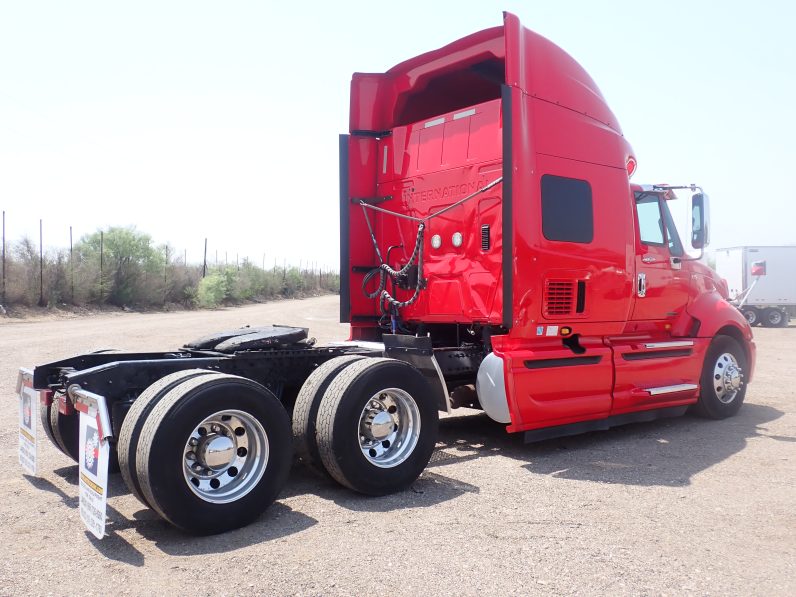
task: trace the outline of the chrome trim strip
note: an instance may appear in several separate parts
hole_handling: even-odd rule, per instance
[[[690,347],[694,346],[694,342],[689,340],[685,340],[681,341],[674,341],[664,342],[648,343],[643,346],[648,349],[673,348]]]
[[[457,120],[463,118],[474,115],[476,114],[476,110],[473,108],[468,110],[454,114],[453,119],[453,120]]]
[[[442,124],[445,122],[445,117],[441,117],[424,123],[424,128],[428,128]]]
[[[697,390],[698,386],[697,384],[677,384],[675,385],[666,386],[651,388],[647,388],[646,391],[651,395],[656,395],[680,392]]]

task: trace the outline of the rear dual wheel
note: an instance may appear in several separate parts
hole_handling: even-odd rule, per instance
[[[135,497],[145,505],[151,507],[143,495],[136,471],[136,462],[138,443],[141,430],[148,416],[161,399],[170,391],[189,379],[209,375],[217,375],[217,372],[197,369],[174,372],[162,378],[147,388],[133,403],[126,415],[121,429],[117,443],[120,471],[125,483]]]
[[[292,428],[295,454],[306,466],[315,472],[323,475],[327,474],[319,454],[316,433],[316,420],[319,407],[325,393],[332,381],[347,367],[366,357],[355,355],[337,357],[325,362],[312,372],[301,388],[295,402],[292,418]]]
[[[63,415],[58,409],[57,397],[50,405],[40,404],[40,417],[45,433],[53,444],[63,453],[77,463],[79,458],[79,414],[76,412],[70,415]]]
[[[763,311],[762,318],[762,323],[764,327],[784,327],[788,325],[789,317],[783,310],[775,308],[768,308]]]
[[[753,307],[742,307],[741,311],[750,326],[755,326],[761,324],[761,318],[760,313],[757,308]]]
[[[416,480],[428,463],[435,446],[438,430],[438,415],[437,406],[429,384],[418,370],[407,363],[387,358],[366,358],[348,365],[335,376],[322,396],[316,417],[316,436],[318,453],[325,469],[339,483],[361,493],[372,495],[385,495],[403,489]]]
[[[274,500],[286,481],[292,459],[290,424],[287,413],[277,398],[261,384],[241,377],[209,372],[192,371],[154,385],[148,398],[131,418],[125,419],[123,430],[126,473],[125,480],[132,491],[144,502],[177,527],[196,534],[212,534],[234,529],[249,523],[262,513]]]

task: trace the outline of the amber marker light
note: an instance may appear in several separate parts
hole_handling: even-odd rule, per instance
[[[632,178],[633,175],[637,168],[637,161],[633,156],[629,156],[626,163],[626,169],[628,174],[628,178]]]

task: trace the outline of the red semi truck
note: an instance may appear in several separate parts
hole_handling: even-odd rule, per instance
[[[81,355],[20,372],[22,422],[37,391],[43,430],[60,449],[81,462],[81,508],[97,508],[82,487],[102,489],[95,463],[106,445],[111,468],[118,464],[127,486],[141,501],[180,528],[197,533],[221,532],[248,523],[275,499],[285,481],[295,450],[302,461],[355,491],[377,495],[400,490],[416,479],[428,463],[436,442],[439,412],[470,405],[530,441],[695,411],[707,417],[725,418],[738,412],[753,372],[755,349],[749,324],[727,301],[727,286],[715,273],[687,253],[668,208],[676,187],[631,184],[637,159],[595,83],[570,55],[505,13],[503,23],[397,65],[383,74],[354,74],[351,87],[350,132],[340,137],[341,320],[352,325],[349,341],[316,347],[304,329],[276,326],[222,332],[166,353],[102,353]],[[708,242],[708,199],[697,186],[693,189],[690,245],[701,250]]]

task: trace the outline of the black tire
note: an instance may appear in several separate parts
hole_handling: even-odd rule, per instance
[[[210,375],[188,380],[168,392],[149,414],[140,433],[136,457],[136,473],[144,498],[161,516],[182,530],[197,534],[214,534],[240,527],[254,520],[273,502],[286,481],[292,461],[292,442],[289,416],[279,401],[268,389],[253,381],[230,375]],[[255,448],[250,447],[251,452],[242,455],[236,443],[228,451],[243,458],[251,457],[239,470],[233,466],[223,470],[234,480],[225,479],[233,488],[237,482],[245,491],[223,503],[202,498],[189,480],[185,462],[187,443],[199,429],[201,438],[220,438],[220,434],[201,433],[199,426],[209,419],[233,411],[259,427],[264,439],[258,443],[251,433],[234,433],[223,436],[237,442],[234,436],[252,438]],[[252,457],[264,453],[263,445],[267,451],[267,458]],[[201,452],[201,445],[194,450]]]
[[[50,405],[46,405],[39,403],[39,415],[41,423],[46,435],[52,444],[61,449],[53,433],[51,423],[51,408],[58,408],[54,398]]]
[[[133,403],[126,415],[121,428],[116,447],[118,455],[119,468],[126,485],[134,496],[146,506],[151,507],[147,502],[141,491],[136,472],[136,456],[140,433],[149,414],[161,399],[171,390],[183,382],[196,377],[219,373],[210,370],[192,369],[177,372],[167,375],[145,389]]]
[[[760,312],[756,308],[752,307],[743,307],[740,312],[743,314],[750,326],[760,325],[761,321]]]
[[[783,310],[776,308],[768,308],[763,311],[762,322],[764,327],[771,327],[778,328],[787,326],[789,318],[787,314]]]
[[[334,378],[344,369],[365,357],[357,355],[336,357],[324,363],[313,371],[302,386],[294,405],[292,420],[293,442],[295,454],[305,465],[315,472],[324,476],[328,476],[321,459],[317,444],[316,431],[316,419],[321,400],[324,394]]]
[[[58,409],[57,398],[55,398],[53,404],[48,408],[49,412],[49,428],[52,435],[48,434],[60,450],[62,452],[76,462],[79,462],[79,413],[75,412],[70,415],[62,415]]]
[[[743,403],[747,387],[743,377],[748,370],[745,352],[736,340],[728,336],[719,335],[714,338],[709,347],[706,355],[700,380],[700,395],[695,409],[696,413],[703,417],[715,419],[722,419],[736,415]],[[737,390],[731,391],[724,386],[725,377],[733,364],[740,370],[740,386]]]
[[[410,485],[422,472],[428,463],[434,449],[438,433],[438,417],[437,404],[429,384],[418,370],[407,363],[387,358],[367,358],[350,365],[334,378],[322,399],[316,420],[318,446],[322,461],[329,474],[341,484],[361,493],[372,495],[383,495],[396,492]],[[365,409],[370,403],[383,406],[391,399],[393,407],[398,404],[395,410],[382,410],[378,413],[392,413],[396,435],[385,449],[385,455],[389,455],[391,450],[396,451],[396,460],[387,466],[375,464],[363,451],[363,442],[375,441],[372,445],[380,447],[384,444],[377,436],[374,441],[364,437],[360,424],[365,418]],[[404,414],[413,410],[419,424],[416,440],[397,439],[412,425],[404,425]],[[393,401],[394,395],[406,394],[409,399],[405,404]],[[370,458],[380,458],[375,449],[371,447]],[[406,446],[404,453],[400,452],[402,446]]]

